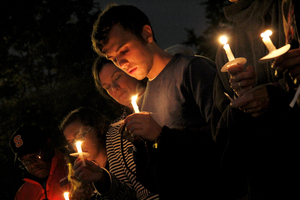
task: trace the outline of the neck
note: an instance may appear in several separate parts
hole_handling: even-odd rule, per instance
[[[101,151],[95,160],[95,161],[100,167],[104,168],[106,167],[107,159],[107,155],[105,151],[105,153]]]
[[[154,48],[153,61],[152,67],[150,71],[149,72],[147,77],[151,80],[152,80],[157,76],[160,74],[160,73],[166,66],[172,58],[172,55],[171,55],[167,53],[155,44]]]

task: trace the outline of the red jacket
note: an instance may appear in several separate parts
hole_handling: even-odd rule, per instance
[[[68,168],[66,162],[65,162],[63,154],[57,150],[55,150],[55,155],[52,159],[50,173],[48,178],[46,184],[47,199],[52,200],[64,200],[64,198],[63,193],[69,191],[70,186],[68,185],[61,187],[60,184],[60,180],[68,176]],[[24,178],[25,183],[21,186],[17,193],[16,192],[15,200],[43,200],[46,198],[45,191],[41,184],[35,181],[28,178]]]

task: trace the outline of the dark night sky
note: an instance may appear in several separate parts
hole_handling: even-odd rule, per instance
[[[200,5],[203,0],[98,0],[100,4],[101,9],[105,9],[106,5],[111,2],[119,4],[130,4],[136,6],[144,12],[149,18],[152,24],[157,41],[160,47],[164,49],[168,47],[176,44],[181,43],[187,39],[187,32],[183,29],[187,28],[190,29],[194,29],[197,35],[201,34],[206,28],[206,22],[204,10],[204,6]]]

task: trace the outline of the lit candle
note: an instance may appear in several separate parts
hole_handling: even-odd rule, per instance
[[[270,52],[274,51],[275,49],[276,51],[276,48],[273,44],[269,36],[273,35],[272,34],[272,31],[270,30],[268,30],[266,31],[261,34],[262,40],[269,51]]]
[[[139,113],[140,112],[136,102],[137,98],[137,95],[134,96],[130,99],[132,100],[131,103],[133,107],[135,113]]]
[[[83,161],[83,166],[86,166],[84,159],[83,153],[82,152],[82,148],[81,147],[82,141],[77,141],[76,143],[76,147],[79,154],[80,159]]]
[[[64,192],[64,196],[65,200],[69,200],[69,192]]]
[[[223,47],[225,51],[229,61],[231,61],[235,59],[234,55],[233,54],[229,45],[228,43],[227,45],[227,37],[223,36],[220,37],[220,42],[225,45]]]

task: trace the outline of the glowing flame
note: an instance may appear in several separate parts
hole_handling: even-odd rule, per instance
[[[138,95],[136,95],[132,97],[131,100],[132,100],[131,103],[133,107],[135,113],[139,113],[139,109],[136,102]]]
[[[263,38],[268,37],[272,35],[272,31],[270,30],[268,30],[266,31],[262,33],[261,34],[262,39]]]
[[[221,43],[225,45],[226,44],[228,39],[227,38],[226,36],[221,36],[220,39],[219,39]]]
[[[76,144],[76,146],[78,153],[82,153],[82,148],[81,147],[82,141],[77,141]]]
[[[64,196],[65,200],[69,200],[69,192],[64,192]]]

